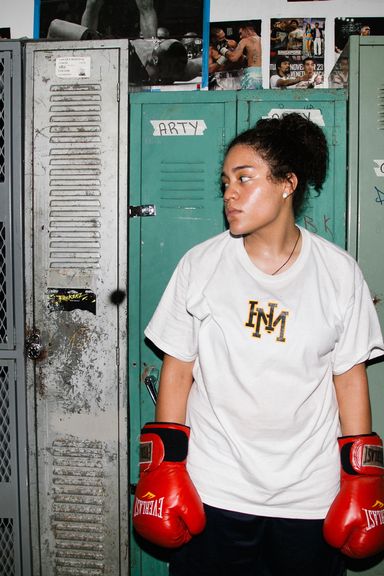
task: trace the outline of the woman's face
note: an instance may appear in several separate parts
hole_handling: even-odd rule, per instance
[[[268,163],[260,155],[247,145],[235,145],[228,153],[224,162],[222,174],[222,180],[225,212],[231,233],[235,235],[251,234],[277,222],[289,205],[283,195],[285,191],[289,196],[291,192],[289,181],[277,182],[272,180]]]

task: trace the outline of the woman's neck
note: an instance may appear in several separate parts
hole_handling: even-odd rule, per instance
[[[290,225],[284,228],[261,230],[256,231],[243,237],[244,245],[246,251],[250,259],[259,269],[268,274],[274,275],[287,270],[295,261],[300,253],[301,245],[301,237],[300,230],[293,221]]]

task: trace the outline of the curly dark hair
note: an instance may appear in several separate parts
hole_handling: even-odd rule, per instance
[[[280,67],[281,69],[281,65],[283,62],[287,62],[290,63],[290,59],[289,56],[278,56],[276,60],[276,69],[277,71]]]
[[[299,113],[287,113],[278,118],[272,118],[260,119],[255,126],[236,136],[229,144],[226,153],[236,145],[245,145],[250,147],[260,155],[269,165],[271,178],[276,181],[285,180],[292,172],[296,175],[298,182],[293,197],[293,208],[295,216],[299,215],[305,206],[311,185],[319,195],[327,175],[328,163],[328,144],[323,130],[316,124]]]

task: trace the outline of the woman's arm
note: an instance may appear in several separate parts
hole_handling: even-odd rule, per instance
[[[371,410],[367,375],[364,362],[356,365],[344,373],[334,376],[334,382],[339,409],[340,417],[341,431],[343,436],[354,435],[368,434],[372,432]]]
[[[156,405],[156,421],[185,424],[187,399],[192,385],[193,380],[192,371],[194,362],[185,362],[177,359],[169,355],[165,354],[161,371],[158,397]]]

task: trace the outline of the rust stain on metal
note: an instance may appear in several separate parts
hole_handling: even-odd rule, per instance
[[[39,365],[38,374],[36,385],[37,392],[40,397],[43,398],[46,396],[47,388],[45,381],[45,380],[41,365],[40,367]]]

